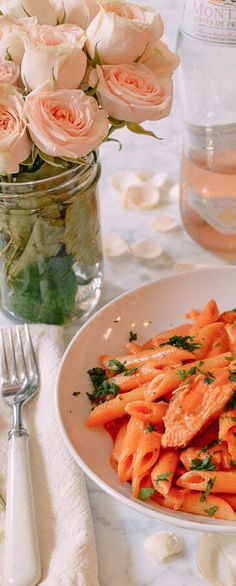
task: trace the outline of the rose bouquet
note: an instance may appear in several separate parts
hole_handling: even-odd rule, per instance
[[[163,33],[163,21],[157,11],[138,5],[121,1],[99,3],[94,0],[0,0],[0,240],[0,245],[5,254],[2,263],[2,274],[11,291],[11,304],[14,312],[24,319],[54,323],[63,323],[72,316],[77,291],[75,263],[89,264],[85,251],[86,247],[71,241],[75,231],[70,222],[75,218],[61,207],[61,193],[58,201],[50,195],[50,183],[44,205],[50,206],[50,214],[32,214],[26,230],[18,211],[37,207],[33,195],[24,204],[18,202],[16,215],[15,199],[3,197],[15,185],[34,183],[34,191],[42,187],[41,181],[57,177],[71,169],[91,166],[91,155],[96,161],[96,150],[103,141],[111,141],[115,130],[126,126],[130,131],[155,136],[153,132],[145,130],[141,124],[146,120],[159,120],[169,114],[172,100],[172,74],[179,60],[160,39]],[[58,289],[58,273],[61,289],[64,278],[68,293],[66,301]],[[51,265],[51,285],[45,268],[53,258],[56,268],[55,273]],[[92,210],[90,210],[91,230],[97,229]],[[44,295],[42,300],[42,274],[44,281]]]

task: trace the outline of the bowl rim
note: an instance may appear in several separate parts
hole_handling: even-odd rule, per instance
[[[161,281],[165,281],[172,280],[179,276],[219,271],[224,272],[231,271],[236,273],[236,266],[232,265],[216,265],[185,271],[181,271],[176,274],[162,277],[149,281],[143,285],[139,285],[119,295],[107,303],[92,315],[81,327],[75,334],[69,343],[63,355],[57,375],[55,386],[55,401],[56,415],[59,429],[65,444],[70,454],[86,475],[101,489],[124,505],[129,507],[139,513],[155,518],[161,522],[166,523],[185,529],[197,531],[205,531],[213,533],[236,533],[236,522],[218,519],[215,519],[216,524],[211,524],[204,520],[199,521],[191,519],[171,516],[168,512],[169,510],[163,507],[156,509],[150,505],[119,493],[117,490],[112,488],[95,473],[89,467],[80,456],[68,437],[64,426],[63,419],[60,408],[60,378],[65,364],[72,349],[76,344],[81,334],[100,316],[106,312],[107,308],[111,307],[121,300],[143,290],[157,285]],[[196,515],[196,519],[201,516]]]

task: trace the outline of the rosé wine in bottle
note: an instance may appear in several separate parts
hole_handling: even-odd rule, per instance
[[[179,72],[179,88],[183,106],[184,130],[184,151],[182,159],[180,183],[180,204],[183,223],[190,236],[204,247],[220,251],[236,251],[236,0],[185,0],[178,40],[178,51],[181,61]]]

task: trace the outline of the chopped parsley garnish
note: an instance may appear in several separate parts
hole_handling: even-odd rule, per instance
[[[190,470],[209,470],[211,471],[216,470],[216,467],[214,463],[211,455],[206,455],[208,456],[205,456],[203,460],[202,460],[198,458],[193,459],[191,462]]]
[[[230,465],[232,466],[236,466],[236,461],[235,461],[232,459],[230,459]]]
[[[208,496],[209,496],[210,492],[214,485],[216,478],[210,478],[207,482],[207,486],[206,490],[203,495],[200,496],[200,502],[204,502],[206,501]]]
[[[233,326],[236,330],[236,320],[234,320],[233,325]]]
[[[104,369],[97,367],[94,368],[87,371],[90,377],[92,383],[95,389],[96,388],[106,379],[106,374]]]
[[[187,378],[187,374],[185,370],[181,369],[179,369],[178,372],[180,376],[182,381],[183,381]]]
[[[216,439],[214,440],[213,440],[207,444],[202,448],[198,451],[198,455],[202,452],[206,452],[211,448],[215,446],[220,443],[221,443],[221,440]]]
[[[216,513],[219,508],[218,506],[213,506],[208,509],[204,509],[204,513],[205,512],[211,517]]]
[[[138,498],[143,501],[145,501],[149,498],[154,495],[155,489],[152,487],[145,487],[141,488],[139,493]]]
[[[199,362],[199,366],[200,368],[203,364],[204,366],[204,360],[202,360]]]
[[[236,422],[236,417],[231,417],[230,419],[234,422]]]
[[[174,335],[176,336],[172,336],[169,340],[160,344],[160,347],[167,345],[171,345],[180,348],[184,349],[190,352],[201,347],[201,344],[197,343],[194,342],[194,338],[190,336],[180,336]]]
[[[150,433],[154,431],[157,431],[156,426],[151,423],[149,423],[147,427],[147,428],[144,429],[144,433]]]
[[[129,332],[129,342],[136,341],[137,339],[137,333],[130,331]]]
[[[233,308],[232,311],[234,313],[236,313],[236,308]]]
[[[130,369],[126,369],[125,373],[124,371],[124,376],[129,376],[138,370],[138,367],[134,367]]]
[[[229,356],[225,355],[224,358],[225,360],[232,361],[235,359],[233,356]]]
[[[213,383],[215,380],[215,376],[210,372],[207,372],[203,374],[207,374],[206,375],[204,379],[204,383],[209,385]]]
[[[74,392],[73,391],[72,396],[78,397],[77,396],[81,394],[80,391],[76,391],[78,392]]]
[[[227,412],[231,409],[232,409],[236,410],[236,393],[234,393],[231,398],[226,405],[224,411]]]
[[[236,382],[236,371],[234,370],[235,371],[231,371],[231,373],[229,377],[229,380],[233,382]]]
[[[198,366],[194,366],[190,368],[188,372],[188,376],[189,375],[191,376],[196,374],[198,368],[196,367]]]
[[[173,473],[171,472],[166,472],[168,473],[164,473],[158,476],[154,479],[154,482],[157,483],[161,481],[168,481],[168,477]]]
[[[125,364],[115,359],[110,359],[108,363],[109,370],[117,374],[123,373],[126,369],[125,368]]]
[[[94,368],[90,370],[89,369],[88,373],[91,379],[94,389],[92,393],[86,393],[91,403],[101,403],[114,397],[119,393],[120,389],[116,384],[106,379],[105,370],[100,368]]]

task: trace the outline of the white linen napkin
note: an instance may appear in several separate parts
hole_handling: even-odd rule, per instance
[[[40,371],[41,383],[40,389],[34,399],[26,406],[25,417],[30,438],[31,465],[41,561],[42,565],[42,578],[40,584],[47,586],[99,586],[95,541],[88,499],[83,474],[65,448],[57,423],[55,408],[55,381],[64,348],[63,329],[57,326],[31,325],[30,329]],[[0,492],[5,494],[6,478],[7,444],[7,434],[10,427],[11,415],[10,409],[0,397]],[[0,523],[0,584],[4,584],[4,514],[1,510]]]

